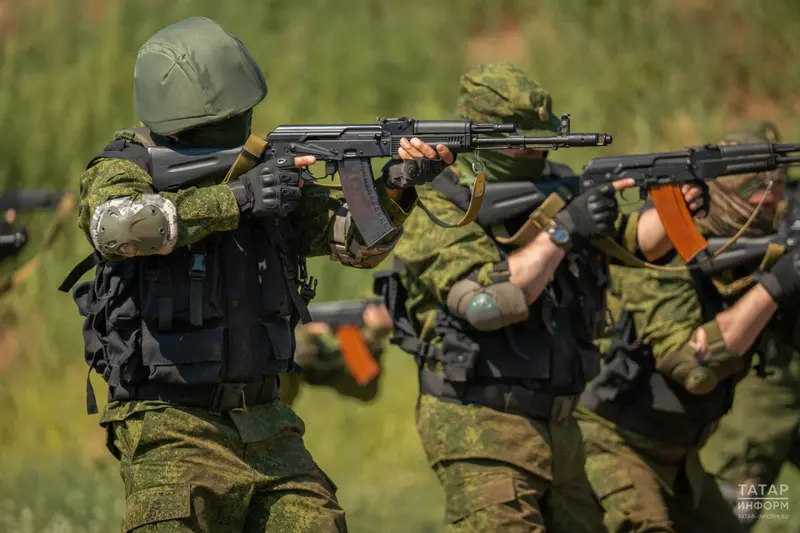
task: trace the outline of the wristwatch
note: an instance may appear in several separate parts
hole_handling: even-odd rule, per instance
[[[570,249],[572,242],[569,232],[561,225],[554,220],[552,220],[546,227],[545,229],[553,243],[557,246],[567,251]]]

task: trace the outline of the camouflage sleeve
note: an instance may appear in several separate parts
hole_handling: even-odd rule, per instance
[[[459,228],[443,228],[433,223],[422,209],[417,209],[410,216],[404,227],[404,234],[395,250],[395,254],[405,265],[409,274],[419,285],[421,290],[429,294],[442,305],[446,305],[447,295],[453,285],[473,272],[477,272],[478,282],[484,285],[491,285],[490,275],[495,264],[501,260],[500,254],[495,244],[478,224],[474,222]],[[419,200],[435,215],[447,223],[455,223],[463,216],[463,212],[440,193],[430,187],[418,188]]]
[[[300,231],[302,248],[307,257],[322,256],[326,255],[347,265],[359,268],[371,268],[377,265],[388,255],[400,236],[401,230],[389,235],[370,249],[364,248],[364,241],[353,223],[351,231],[345,231],[346,235],[338,236],[336,228],[349,226],[350,215],[346,208],[346,200],[342,192],[317,185],[305,185],[298,208],[292,214],[292,219]],[[413,189],[407,191],[402,205],[388,197],[382,182],[378,179],[375,183],[381,204],[393,224],[399,228],[403,225],[416,202],[416,194]],[[343,223],[337,226],[337,219],[342,219]]]
[[[638,251],[638,225],[640,217],[640,212],[633,212],[619,215],[615,224],[615,232],[614,239],[624,248],[633,255]]]
[[[174,193],[159,193],[163,197],[169,200],[175,205],[178,217],[178,235],[177,246],[184,246],[198,241],[213,232],[233,230],[238,226],[239,211],[235,198],[229,188],[223,184],[209,187],[199,188],[194,187]],[[123,197],[139,198],[144,194],[153,194],[152,179],[148,173],[130,161],[118,159],[101,159],[99,162],[84,172],[81,178],[79,214],[79,227],[88,234],[92,217],[98,207],[111,199]]]
[[[628,312],[633,318],[638,338],[651,347],[653,354],[657,358],[680,349],[689,341],[694,330],[704,323],[699,300],[694,283],[688,272],[662,272],[651,269],[611,266],[611,295],[615,300],[619,310]]]

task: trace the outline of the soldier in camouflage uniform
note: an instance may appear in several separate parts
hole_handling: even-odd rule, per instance
[[[262,72],[241,42],[210,19],[191,18],[167,27],[150,38],[138,52],[134,77],[135,108],[146,128],[122,130],[82,175],[79,222],[96,251],[96,279],[77,286],[73,294],[85,321],[84,334],[87,363],[107,380],[110,398],[100,420],[107,431],[109,449],[120,462],[126,497],[123,530],[141,532],[346,531],[344,513],[336,501],[335,487],[315,463],[303,444],[304,424],[292,410],[277,399],[277,374],[290,371],[294,346],[293,327],[304,304],[297,286],[304,284],[304,257],[325,255],[354,267],[374,267],[389,253],[400,234],[390,235],[372,248],[365,247],[357,231],[339,231],[352,225],[344,199],[318,186],[303,186],[298,168],[313,163],[314,157],[273,158],[226,182],[177,187],[167,193],[155,189],[145,146],[234,148],[243,144],[250,133],[252,109],[268,92]],[[436,175],[417,172],[419,161],[397,161],[376,185],[383,205],[395,225],[403,222],[417,199],[412,187]],[[439,159],[433,148],[403,139],[403,146],[432,160],[431,169],[452,163],[452,154],[441,145]],[[90,411],[96,408],[88,385]],[[402,159],[414,159],[403,149]]]
[[[297,345],[294,361],[302,368],[302,373],[291,373],[281,377],[281,400],[289,406],[296,400],[302,384],[334,388],[341,395],[358,399],[364,402],[372,401],[377,394],[382,373],[363,386],[358,384],[344,363],[339,342],[329,326],[321,322],[313,322],[299,327],[295,330]],[[364,326],[361,331],[363,339],[371,355],[379,362],[392,328],[391,318],[383,306],[369,306],[363,313]]]
[[[800,293],[800,252],[791,250],[754,272],[759,265],[746,265],[710,278],[699,270],[664,271],[612,267],[609,306],[615,317],[610,347],[600,374],[583,393],[577,413],[586,448],[588,477],[605,510],[605,522],[610,532],[662,533],[731,532],[744,530],[722,495],[713,476],[702,469],[698,452],[732,403],[736,384],[747,374],[752,354],[768,340],[796,343],[797,313],[796,300]],[[710,216],[695,222],[707,236],[731,237],[752,214],[759,200],[765,198],[763,210],[744,235],[759,236],[773,233],[786,178],[785,169],[771,173],[723,177],[709,184],[711,203]],[[749,132],[727,135],[722,143],[757,142],[765,136]],[[770,178],[775,181],[771,192],[764,198]],[[680,266],[680,259],[672,258],[671,265]]]
[[[796,351],[789,345],[773,341],[764,345],[759,355],[765,357],[766,375],[762,377],[751,372],[738,384],[732,409],[721,421],[719,426],[701,451],[701,457],[707,470],[718,478],[723,494],[731,504],[741,521],[749,527],[755,524],[759,513],[737,509],[739,497],[746,496],[750,487],[762,484],[768,486],[775,484],[784,464],[790,463],[800,468],[800,360]],[[800,235],[800,189],[795,181],[789,181],[787,213],[779,222],[778,231],[796,240]],[[753,127],[761,136],[775,142],[780,142],[779,133],[775,124],[764,122]],[[745,486],[744,495],[740,486]]]
[[[599,353],[592,344],[595,326],[604,313],[603,296],[607,261],[588,241],[610,233],[629,250],[648,254],[668,241],[654,212],[618,217],[613,187],[606,186],[579,194],[564,189],[560,194],[572,200],[549,220],[538,218],[539,230],[535,238],[517,250],[501,245],[496,237],[503,228],[512,234],[519,226],[508,220],[505,228],[483,227],[476,222],[447,231],[432,223],[426,215],[412,212],[396,250],[396,272],[386,279],[383,291],[395,320],[393,342],[416,357],[419,364],[420,394],[416,414],[417,428],[428,459],[446,493],[445,518],[449,532],[488,531],[591,533],[604,531],[601,508],[591,492],[585,473],[581,435],[571,412],[584,385],[599,369]],[[527,134],[557,131],[558,121],[552,114],[551,95],[518,68],[508,64],[492,64],[477,67],[462,76],[457,112],[460,118],[489,122],[515,122]],[[498,182],[552,180],[573,174],[568,167],[549,161],[540,150],[513,150],[482,155],[489,187]],[[420,201],[441,220],[455,223],[464,213],[462,199],[474,177],[471,165],[476,159],[460,156],[455,166],[439,175],[429,187],[419,189]],[[693,210],[702,209],[699,187],[683,191]],[[637,224],[652,240],[637,236]]]

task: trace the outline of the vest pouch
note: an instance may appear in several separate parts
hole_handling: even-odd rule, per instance
[[[511,378],[544,381],[549,380],[551,373],[551,355],[553,343],[553,337],[544,329],[538,330],[531,329],[527,322],[507,327],[500,331],[474,336],[481,346],[481,353],[476,370],[478,376],[486,378],[501,379]]]
[[[150,328],[144,322],[141,334],[141,346],[142,360],[149,372],[149,381],[171,385],[200,385],[215,384],[221,381],[222,364],[225,347],[225,331],[223,326],[184,332],[162,332]]]
[[[166,256],[152,256],[143,262],[141,278],[141,290],[142,316],[148,323],[157,324],[159,330],[165,331],[185,329],[188,324],[197,327],[207,322],[224,318],[225,312],[223,281],[220,275],[219,257],[214,246],[196,246],[179,248]],[[193,324],[193,311],[196,319]]]
[[[444,371],[446,380],[456,383],[462,383],[470,380],[473,376],[474,371],[479,352],[479,346],[464,334],[453,332],[449,332],[443,336],[440,348],[444,365]]]
[[[599,375],[601,368],[601,355],[597,347],[590,343],[584,344],[583,342],[579,342],[578,351],[580,354],[580,358],[583,377],[582,381],[584,384],[592,380]]]

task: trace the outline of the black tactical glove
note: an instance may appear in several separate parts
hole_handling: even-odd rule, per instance
[[[790,251],[781,257],[768,272],[761,271],[754,274],[753,279],[763,286],[780,308],[794,302],[800,294],[800,250],[796,249]]]
[[[389,189],[406,189],[425,184],[431,181],[439,175],[448,166],[441,157],[436,159],[418,158],[410,160],[393,160],[386,164],[382,171],[382,175],[385,186]],[[453,154],[454,158],[453,163],[455,161],[456,154]]]
[[[588,240],[592,240],[611,233],[618,214],[618,206],[613,185],[608,183],[590,189],[575,198],[560,212],[554,218],[556,222],[569,232],[571,236],[576,236]]]
[[[286,216],[295,209],[301,195],[300,182],[300,170],[295,168],[293,158],[280,157],[260,164],[235,180],[227,183],[233,192],[242,214],[248,214],[256,217],[275,216]]]

